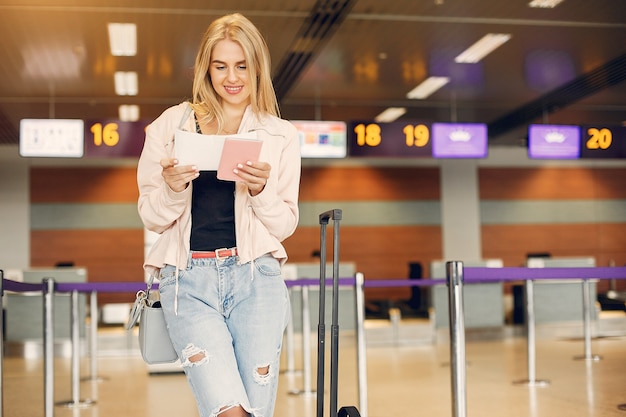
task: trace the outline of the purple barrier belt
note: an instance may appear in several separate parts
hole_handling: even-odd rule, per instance
[[[285,281],[287,287],[310,286],[319,286],[320,280],[318,277],[317,279],[311,278],[301,278],[303,279],[289,280]],[[338,284],[341,286],[355,286],[355,278],[338,278]],[[326,281],[326,286],[332,285],[332,279],[328,278]]]
[[[512,267],[489,268],[485,267],[465,267],[463,271],[465,283],[482,283],[512,281],[551,279],[626,279],[626,267],[584,267],[580,268],[568,267],[554,268],[556,267],[540,268]],[[139,282],[104,282],[64,283],[58,282],[55,289],[58,292],[70,292],[74,291],[83,292],[133,293],[145,289],[147,283]],[[422,280],[410,279],[383,279],[369,280],[365,279],[363,286],[368,288],[399,287],[416,287],[446,284],[446,279],[426,279]],[[3,282],[4,290],[18,292],[34,292],[43,290],[43,285],[39,283],[25,283],[4,279]],[[285,280],[287,287],[308,286],[319,285],[319,279],[313,278],[304,278],[295,280]],[[355,278],[339,278],[339,286],[355,286]],[[327,279],[327,285],[332,285],[332,279]],[[152,288],[157,289],[159,284],[154,284]]]
[[[4,279],[3,282],[3,288],[5,291],[22,292],[42,292],[44,289],[44,283],[26,283],[20,282]]]
[[[64,283],[59,282],[56,288],[57,292],[70,292],[74,291],[83,292],[93,292],[93,291],[105,293],[134,293],[138,291],[146,289],[147,284],[143,282],[93,282],[77,283],[73,282],[71,283],[66,282]],[[153,284],[152,289],[158,289],[158,284]]]
[[[543,268],[509,267],[490,268],[486,267],[463,267],[464,282],[468,284],[475,283],[493,283],[507,281],[539,280],[544,279],[548,280],[561,279],[626,279],[626,267],[567,267],[557,268],[553,267]],[[366,279],[363,286],[367,288],[432,286],[446,284],[446,279],[380,279],[370,280]]]
[[[79,283],[73,282],[58,282],[55,286],[55,291],[61,293],[68,293],[74,291],[82,292],[123,293],[134,293],[140,290],[144,290],[147,284],[143,282],[83,282]],[[4,279],[3,282],[4,290],[19,292],[39,292],[43,290],[43,284],[39,283],[25,283]],[[314,286],[319,285],[319,279],[305,278],[306,279],[290,280],[284,281],[288,287],[299,286]],[[338,278],[339,285],[346,286],[355,286],[355,278]],[[332,279],[327,279],[327,285],[332,285]],[[153,284],[152,289],[158,289],[158,284]]]
[[[365,279],[363,286],[369,288],[378,288],[399,287],[403,287],[432,286],[442,284],[446,284],[446,279],[427,279],[423,280],[409,279],[385,279],[369,280]]]
[[[509,281],[551,279],[626,279],[626,267],[557,267],[537,268],[515,267],[489,268],[485,267],[466,267],[463,269],[464,281],[468,283]]]

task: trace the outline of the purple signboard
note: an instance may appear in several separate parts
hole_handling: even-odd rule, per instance
[[[487,128],[486,124],[472,123],[433,123],[432,128],[432,154],[434,158],[486,158],[488,152],[487,139]]]
[[[529,126],[528,137],[528,156],[532,159],[575,159],[579,158],[580,152],[580,127],[572,125],[554,125],[534,124]]]

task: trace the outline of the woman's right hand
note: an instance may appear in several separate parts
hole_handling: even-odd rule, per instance
[[[191,165],[177,166],[178,160],[174,158],[165,158],[160,161],[160,165],[162,166],[162,175],[166,183],[173,191],[178,192],[185,190],[191,181],[199,176],[199,171],[196,165]]]

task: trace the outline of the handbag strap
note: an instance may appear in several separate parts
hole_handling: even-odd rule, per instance
[[[136,295],[136,298],[132,307],[129,314],[129,319],[125,329],[131,330],[139,320],[141,312],[144,308],[150,304],[149,298],[152,287],[154,280],[154,275],[150,273],[149,281],[148,279],[146,290],[139,290]]]
[[[190,105],[188,102],[184,113],[179,124],[178,129],[182,130],[182,128],[189,117],[191,110],[192,110]]]
[[[152,286],[154,281],[154,274],[150,274],[150,276],[147,282],[147,287],[145,292],[148,299],[149,299],[150,291],[152,290]]]

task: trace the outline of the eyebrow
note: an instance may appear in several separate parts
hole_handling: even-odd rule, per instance
[[[212,59],[211,64],[221,64],[226,65],[226,62],[219,60],[213,60]],[[246,62],[246,60],[241,60],[243,61],[236,62],[235,65],[245,64]]]

